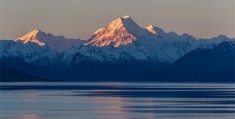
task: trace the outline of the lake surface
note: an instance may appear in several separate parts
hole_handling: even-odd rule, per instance
[[[235,84],[222,84],[200,83],[55,83],[49,82],[51,83],[0,83],[0,119],[235,119]]]

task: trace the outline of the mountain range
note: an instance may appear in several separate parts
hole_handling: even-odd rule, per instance
[[[106,26],[95,31],[93,35],[88,40],[76,39],[69,39],[62,36],[55,36],[50,33],[47,34],[40,30],[36,29],[21,37],[14,40],[0,40],[0,50],[1,74],[1,81],[14,81],[15,78],[9,76],[18,76],[17,81],[24,81],[25,77],[33,77],[27,79],[44,79],[52,81],[60,80],[61,81],[166,81],[205,82],[230,82],[235,80],[234,72],[235,48],[235,39],[227,37],[223,35],[209,39],[198,39],[191,35],[185,34],[179,35],[174,32],[166,32],[162,29],[153,25],[143,28],[133,21],[130,16],[124,16],[113,21]]]

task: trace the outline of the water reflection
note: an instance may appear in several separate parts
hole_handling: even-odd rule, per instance
[[[143,119],[141,118],[154,119],[158,118],[165,119],[186,119],[190,118],[195,119],[231,119],[235,117],[235,84],[183,84],[170,84],[162,83],[164,84],[154,83],[104,83],[103,85],[100,83],[56,83],[54,85],[45,83],[18,83],[14,84],[0,84],[1,94],[1,113],[0,118],[3,119],[77,119],[75,118],[84,119]]]
[[[98,103],[104,105],[104,106],[99,107],[96,109],[95,110],[96,112],[107,113],[120,113],[120,114],[124,112],[125,110],[123,106],[120,106],[125,103],[123,98],[119,97],[95,97],[94,99],[95,103]]]
[[[37,115],[33,114],[29,114],[25,115],[19,116],[19,119],[39,119],[41,118]]]

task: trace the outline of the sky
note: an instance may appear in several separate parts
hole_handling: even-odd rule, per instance
[[[235,0],[0,0],[0,39],[14,39],[20,37],[36,28],[41,30],[47,33],[51,33],[55,35],[63,35],[68,38],[78,38],[87,39],[98,29],[107,25],[116,18],[128,15],[138,24],[142,27],[145,27],[151,24],[159,27],[168,32],[173,31],[179,34],[187,33],[193,35],[198,38],[210,38],[215,37],[221,34],[226,35],[229,37],[235,37]]]

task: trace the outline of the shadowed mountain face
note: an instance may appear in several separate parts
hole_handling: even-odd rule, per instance
[[[205,48],[203,49],[199,48],[190,52],[179,59],[171,65],[165,69],[160,71],[153,71],[144,75],[150,79],[155,80],[159,79],[163,81],[167,80],[170,81],[176,82],[180,81],[187,82],[234,82],[235,80],[235,46],[234,42],[223,42],[219,44],[212,47]]]
[[[168,33],[160,28],[151,25],[145,28],[141,27],[132,20],[129,16],[123,17],[113,21],[107,26],[97,30],[89,40],[72,39],[68,39],[62,36],[55,36],[51,34],[47,34],[39,30],[34,30],[26,35],[15,40],[0,40],[0,58],[3,66],[13,70],[17,70],[26,73],[35,77],[40,77],[53,80],[78,81],[177,81],[232,81],[234,77],[233,78],[234,65],[229,64],[234,64],[234,60],[233,56],[234,52],[234,40],[222,35],[211,39],[199,39],[187,34],[179,35],[173,32]],[[14,75],[14,71],[10,74]]]
[[[47,81],[47,80],[40,78],[34,76],[30,74],[25,72],[20,69],[15,68],[8,65],[6,65],[6,63],[1,62],[0,67],[1,65],[0,72],[0,81],[3,82],[12,82],[10,81],[17,82],[28,82],[43,81]]]
[[[202,81],[204,80],[202,79],[210,79],[214,81],[235,81],[235,46],[234,42],[224,42],[211,48],[202,49],[198,49],[191,52],[187,54],[175,62],[171,67],[173,71],[178,72],[183,74],[178,76],[180,79],[181,77],[185,79],[187,78]]]

